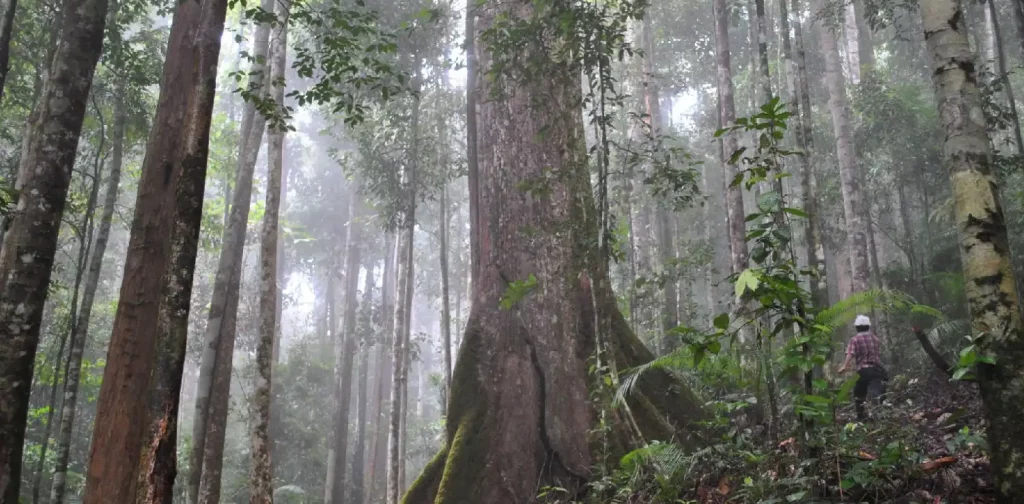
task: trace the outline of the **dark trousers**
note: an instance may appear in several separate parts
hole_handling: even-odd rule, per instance
[[[885,383],[888,379],[887,371],[880,366],[870,366],[858,370],[858,380],[854,388],[854,394],[856,410],[858,419],[862,420],[866,418],[864,403],[869,390],[873,392],[873,398],[880,405],[885,389]]]

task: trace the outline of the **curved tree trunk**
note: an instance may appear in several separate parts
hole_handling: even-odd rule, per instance
[[[19,502],[24,438],[35,357],[39,341],[39,331],[58,242],[58,235],[95,68],[102,49],[107,0],[67,0],[61,27],[62,36],[53,57],[51,68],[35,112],[35,119],[27,134],[27,149],[23,151],[19,172],[19,195],[16,210],[0,249],[0,502]]]
[[[124,98],[125,88],[123,82],[118,84],[114,97],[114,108],[111,161],[103,207],[95,242],[90,259],[80,310],[73,328],[70,354],[58,435],[55,466],[50,494],[50,503],[62,504],[65,496],[67,472],[75,418],[77,411],[77,398],[81,374],[81,368],[92,312],[106,248],[109,241],[112,220],[118,196],[123,157],[126,117]]]
[[[480,104],[480,226],[472,226],[481,246],[480,281],[476,284],[472,310],[455,370],[447,424],[447,443],[406,494],[405,504],[486,502],[515,504],[534,502],[538,486],[553,484],[572,490],[584,483],[597,460],[589,433],[598,419],[590,397],[598,380],[588,374],[587,361],[600,346],[600,358],[626,369],[654,358],[632,332],[619,310],[610,287],[605,259],[599,256],[596,208],[590,188],[580,104],[582,94],[578,66],[544,59],[549,78],[541,83],[514,81],[514,91]],[[686,440],[694,421],[703,417],[699,403],[690,391],[664,373],[654,372],[642,378],[639,391],[628,397],[629,409],[612,412],[633,417],[631,422],[613,421],[610,443],[620,452],[641,438]],[[487,29],[498,14],[529,15],[528,4],[484,4],[479,11],[480,28]],[[537,285],[507,310],[499,305],[511,282],[526,280],[532,274]],[[543,177],[550,182],[542,197],[522,190],[526,182]],[[481,68],[487,70],[491,55],[481,51]],[[483,87],[499,85],[504,80],[488,80]],[[530,53],[523,57],[545,58],[544,54]]]
[[[1007,232],[995,177],[977,77],[960,2],[953,0],[932,0],[921,4],[924,33],[932,57],[938,110],[945,130],[944,163],[951,179],[954,204],[954,218],[959,235],[968,304],[974,328],[985,333],[982,343],[983,350],[996,359],[994,364],[978,364],[978,379],[989,425],[987,431],[996,483],[997,502],[1007,504],[1018,501],[1024,490],[1024,439],[1020,434],[1021,406],[1024,402],[1024,335],[1018,303],[1019,298],[1010,261]]]

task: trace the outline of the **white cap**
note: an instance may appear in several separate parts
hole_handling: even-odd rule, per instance
[[[871,326],[871,321],[867,316],[863,315],[858,315],[855,320],[854,325],[855,327],[866,326]]]

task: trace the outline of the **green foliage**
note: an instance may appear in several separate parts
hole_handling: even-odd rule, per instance
[[[537,278],[531,273],[526,280],[517,280],[509,282],[508,286],[500,301],[501,308],[506,310],[510,309],[527,296],[537,285]]]

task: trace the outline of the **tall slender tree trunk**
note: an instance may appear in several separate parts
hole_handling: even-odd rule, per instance
[[[968,304],[974,329],[985,332],[981,347],[986,354],[995,358],[994,364],[978,363],[978,379],[989,425],[987,430],[996,484],[997,503],[1016,502],[1024,492],[1024,437],[1019,435],[1024,395],[1021,380],[1024,375],[1024,336],[1018,302],[1019,298],[1010,261],[1007,232],[995,177],[980,93],[969,47],[966,27],[960,3],[954,0],[934,0],[920,5],[925,36],[932,57],[938,110],[945,130],[944,163],[951,179],[954,202],[954,217],[960,240]]]
[[[386,504],[394,504],[398,502],[400,481],[400,453],[401,419],[404,407],[403,397],[407,388],[408,366],[407,354],[408,350],[405,335],[407,331],[406,322],[407,299],[411,298],[412,289],[410,285],[412,277],[413,237],[413,226],[407,223],[401,232],[400,240],[398,270],[398,300],[396,304],[393,343],[394,367],[392,381],[389,422],[387,466]]]
[[[204,340],[194,418],[192,454],[190,468],[190,504],[217,504],[220,499],[223,452],[228,411],[242,264],[247,224],[250,206],[254,171],[265,128],[266,118],[255,110],[255,103],[247,102],[244,110],[240,138],[237,172],[229,224],[218,264]],[[269,25],[258,26],[254,43],[257,66],[249,87],[262,95],[269,92],[269,80],[262,77],[266,72],[264,66],[269,49]],[[273,14],[276,4],[272,0],[262,0],[262,9]]]
[[[1012,84],[1009,78],[1008,68],[1006,58],[1001,32],[995,5],[995,0],[986,1],[988,14],[991,19],[992,25],[998,76],[1002,82],[1007,101],[1013,128],[1013,139],[1017,154],[1024,154],[1024,137],[1023,137]]]
[[[466,126],[467,142],[466,150],[468,174],[470,227],[479,225],[480,203],[477,189],[480,185],[479,176],[477,117],[477,95],[479,91],[476,42],[477,32],[475,25],[479,3],[475,0],[466,0],[465,42],[467,79],[466,88]],[[476,285],[479,276],[481,247],[477,235],[470,233],[470,285]]]
[[[660,100],[660,90],[654,75],[655,48],[652,21],[650,15],[646,15],[643,22],[643,46],[644,50],[643,67],[644,103],[646,116],[645,121],[651,139],[655,139],[663,134],[662,127],[662,116]],[[658,204],[655,212],[658,246],[662,271],[669,275],[675,266],[676,251],[672,218],[672,211],[663,204]],[[669,331],[679,325],[678,305],[679,301],[678,281],[670,275],[662,289],[661,326],[661,335],[658,339],[662,353],[666,353],[674,349],[668,338]]]
[[[364,268],[366,272],[364,283],[362,308],[359,323],[356,331],[359,341],[357,350],[360,356],[359,361],[359,374],[357,386],[357,414],[356,443],[353,454],[352,471],[352,492],[350,502],[360,504],[364,503],[366,480],[365,476],[366,458],[366,432],[368,416],[368,379],[370,372],[369,365],[370,361],[371,321],[373,309],[374,272],[375,260],[366,259]]]
[[[761,87],[764,101],[770,100],[774,95],[772,87],[769,63],[767,36],[767,27],[768,21],[766,17],[765,0],[755,0],[755,4],[757,28],[757,45],[758,63]]]
[[[109,240],[113,217],[119,193],[119,184],[123,159],[126,120],[125,87],[123,81],[118,84],[114,94],[114,107],[111,137],[112,143],[110,166],[102,212],[84,286],[81,307],[72,334],[67,376],[61,413],[50,499],[51,504],[62,504],[65,496],[67,472],[75,418],[77,414],[77,399],[80,382],[82,361],[105,252]]]
[[[480,282],[475,282],[472,312],[456,364],[447,420],[447,442],[408,491],[405,504],[503,503],[520,504],[536,502],[538,486],[557,485],[572,492],[580,488],[600,455],[591,452],[592,430],[599,420],[591,405],[593,376],[588,373],[588,359],[601,347],[603,360],[626,369],[654,357],[633,334],[618,308],[609,283],[607,258],[599,255],[597,207],[591,190],[581,114],[578,107],[582,96],[579,65],[571,61],[554,61],[530,43],[513,55],[543,64],[546,78],[541,81],[516,78],[487,80],[483,95],[500,97],[480,104],[480,224],[471,228],[481,242]],[[704,416],[687,388],[662,372],[651,372],[627,400],[633,421],[612,422],[609,442],[617,451],[630,449],[639,434],[630,426],[638,426],[644,439],[677,439],[688,445],[691,422]],[[480,29],[488,30],[498,16],[531,16],[529,5],[487,2],[479,8]],[[511,282],[526,280],[532,273],[538,285],[506,310],[499,305]],[[522,194],[521,183],[546,175],[551,182],[549,196],[535,199]],[[491,70],[491,51],[481,51],[481,73]]]
[[[135,502],[170,504],[175,471],[177,408],[184,357],[188,313],[204,191],[210,127],[221,38],[228,2],[213,1],[200,5],[189,1],[179,5],[174,15],[157,112],[144,161],[117,316],[101,390],[86,488],[85,503]]]
[[[439,236],[440,248],[439,252],[441,276],[441,305],[440,321],[442,337],[444,370],[443,402],[442,407],[447,410],[447,400],[450,394],[452,362],[451,341],[451,315],[450,308],[448,231],[449,227],[448,215],[448,188],[446,183],[442,190],[439,206],[440,214],[440,223]]]
[[[850,82],[855,85],[859,84],[861,79],[861,69],[859,33],[859,29],[857,21],[857,9],[854,1],[844,2],[842,11],[843,21],[842,33],[845,37],[846,44],[844,50],[844,54],[849,64],[849,70],[848,74]]]
[[[388,446],[388,477],[386,491],[386,504],[397,504],[404,482],[404,462],[405,435],[404,426],[408,395],[409,352],[411,312],[415,286],[414,265],[414,247],[416,212],[418,193],[417,186],[418,174],[419,136],[420,100],[418,95],[422,82],[422,56],[417,52],[414,57],[415,74],[413,78],[415,93],[410,129],[412,137],[411,150],[412,161],[404,175],[405,206],[399,260],[399,299],[395,314],[395,369],[393,374],[390,428]]]
[[[0,103],[2,103],[4,89],[9,68],[10,48],[13,31],[13,23],[17,7],[17,0],[0,0]]]
[[[812,161],[814,153],[813,124],[809,79],[806,68],[806,55],[801,17],[803,10],[801,0],[792,0],[791,4],[794,16],[793,20],[796,69],[796,86],[798,93],[801,112],[797,129],[799,138],[802,142],[804,153],[801,157],[803,168],[801,175],[801,183],[804,194],[804,208],[808,215],[808,226],[805,237],[808,264],[814,267],[817,274],[811,277],[811,290],[815,304],[820,307],[828,305],[827,271],[822,240],[822,230],[818,205],[818,194],[816,170]]]
[[[852,275],[851,292],[862,292],[869,288],[870,275],[867,226],[864,211],[864,204],[853,138],[853,131],[849,116],[844,77],[842,71],[838,47],[834,32],[826,25],[819,30],[821,48],[826,64],[825,79],[829,94],[829,105],[836,141],[836,152],[840,167],[841,185],[845,222],[847,230],[847,248],[849,252]],[[822,12],[822,0],[814,0],[815,12]]]
[[[278,314],[280,291],[278,283],[279,222],[282,182],[284,145],[286,129],[279,127],[268,132],[268,175],[261,242],[260,314],[259,339],[256,358],[257,376],[253,399],[256,418],[254,424],[251,439],[252,466],[250,472],[250,504],[273,504],[273,479],[270,432],[272,376],[277,335],[279,328]],[[279,108],[284,106],[284,80],[286,76],[288,1],[280,5],[280,13],[271,34],[270,64],[271,68],[269,86],[275,105]]]
[[[107,0],[67,0],[61,31],[62,43],[58,45],[35,114],[35,119],[27,135],[27,150],[23,151],[19,171],[21,181],[16,211],[0,248],[0,500],[13,503],[19,500],[24,438],[35,357],[39,341],[39,331],[58,242],[58,235],[95,68],[102,49]]]
[[[396,286],[397,275],[395,261],[397,253],[395,234],[388,232],[385,241],[385,262],[383,272],[383,283],[381,291],[381,330],[378,344],[377,357],[379,376],[376,393],[376,409],[374,413],[374,433],[371,445],[371,460],[369,476],[370,486],[369,498],[373,499],[377,496],[382,495],[386,485],[385,481],[389,424],[389,404],[388,399],[392,389],[392,375],[395,361],[393,352],[388,352],[393,346],[393,337],[395,322],[394,314],[395,310]]]
[[[346,502],[345,495],[347,480],[348,431],[349,426],[352,382],[352,367],[358,339],[356,322],[359,270],[361,263],[362,224],[359,220],[359,212],[360,198],[357,190],[351,190],[350,214],[352,217],[348,226],[349,237],[347,241],[344,300],[345,304],[343,317],[344,325],[342,332],[334,337],[340,341],[336,363],[335,404],[333,445],[331,450],[333,454],[333,476],[327,480],[327,504],[342,504]]]

